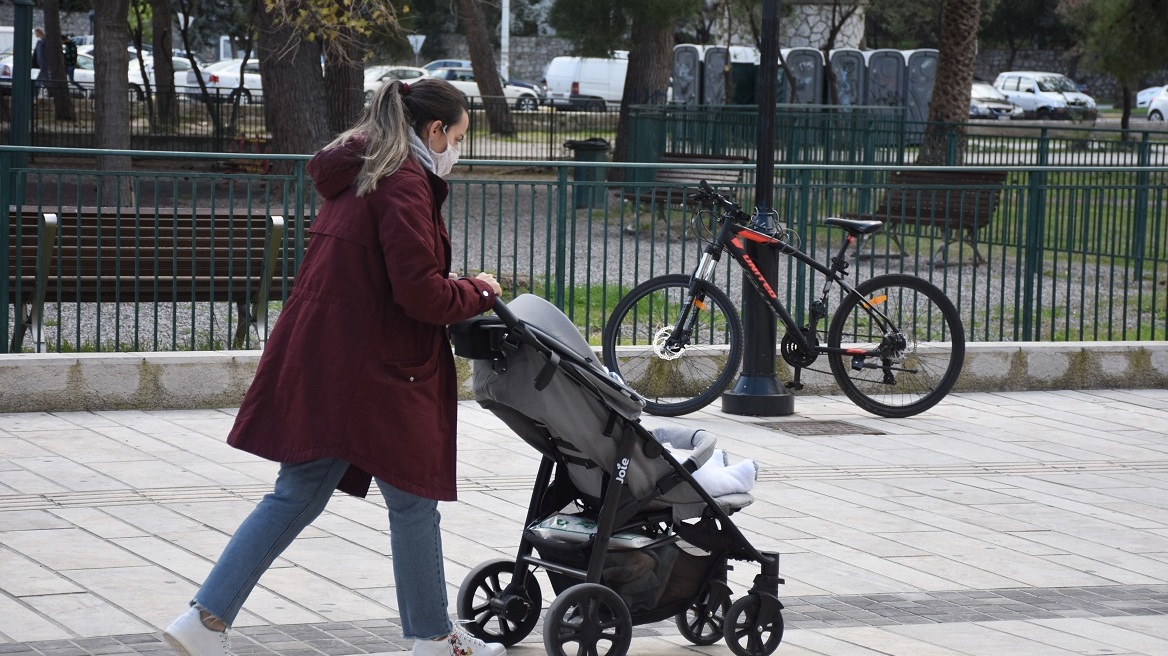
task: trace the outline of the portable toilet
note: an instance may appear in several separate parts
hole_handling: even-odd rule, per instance
[[[865,104],[864,94],[867,75],[867,68],[863,52],[854,48],[842,48],[831,51],[829,57],[829,65],[835,81],[835,93],[834,98],[830,86],[825,89],[825,102],[842,106],[852,106]]]
[[[732,92],[730,102],[735,105],[757,105],[757,97],[756,90],[758,82],[758,70],[761,62],[759,50],[751,46],[730,46],[729,50],[730,58]]]
[[[701,103],[705,105],[721,105],[726,104],[727,95],[726,90],[727,73],[730,66],[730,53],[728,48],[723,46],[710,46],[705,48],[702,67]]]
[[[672,79],[672,102],[687,105],[695,105],[701,103],[701,66],[703,51],[703,46],[688,44],[682,44],[674,47],[673,56]]]
[[[886,49],[864,51],[867,67],[867,76],[865,98],[865,105],[903,107],[905,103],[905,90],[906,64],[904,55],[898,50]]]
[[[823,68],[824,64],[822,54],[818,49],[801,47],[782,50],[783,59],[790,74],[786,91],[786,102],[792,104],[821,104],[823,99]]]
[[[919,49],[904,52],[906,63],[906,116],[910,131],[920,131],[922,124],[927,121],[930,102],[936,79],[938,59],[938,49]]]

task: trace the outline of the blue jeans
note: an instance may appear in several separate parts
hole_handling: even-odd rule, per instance
[[[192,605],[207,611],[231,626],[244,602],[263,574],[299,533],[323,511],[349,464],[339,459],[322,459],[303,463],[282,464],[273,492],[265,496],[239,527],[193,600]],[[404,637],[419,639],[443,637],[451,632],[445,581],[437,501],[415,496],[376,480],[389,509],[393,569]]]

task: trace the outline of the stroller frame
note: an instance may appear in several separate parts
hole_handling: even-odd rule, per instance
[[[543,454],[523,525],[529,528],[575,502],[596,515],[596,534],[578,548],[588,562],[562,562],[544,552],[553,545],[525,528],[514,561],[503,559],[485,562],[468,574],[458,592],[457,609],[468,630],[483,640],[515,645],[534,629],[543,604],[535,569],[544,568],[559,593],[546,614],[543,638],[549,655],[567,655],[566,644],[577,643],[579,653],[624,656],[630,646],[632,626],[676,617],[680,633],[693,644],[709,645],[723,638],[737,656],[769,656],[780,644],[784,632],[777,586],[785,581],[779,577],[779,553],[756,550],[735,525],[727,512],[692,476],[698,465],[692,459],[680,462],[634,417],[626,416],[605,403],[605,395],[619,394],[639,402],[635,392],[610,377],[593,362],[543,330],[518,318],[502,301],[496,301],[496,317],[480,317],[452,327],[456,353],[481,361],[490,359],[493,372],[506,373],[510,355],[527,346],[547,358],[535,381],[535,390],[545,389],[555,374],[567,375],[583,389],[594,393],[610,410],[604,434],[617,443],[612,463],[597,463],[607,474],[599,498],[591,497],[568,480],[567,459],[544,426],[541,445],[530,430],[520,434]],[[654,545],[684,541],[708,553],[706,581],[694,595],[633,613],[614,590],[604,585],[603,576],[613,536],[622,530],[655,525],[662,536]],[[638,500],[627,489],[627,472],[636,448],[652,459],[663,455],[673,472],[656,482],[654,492]],[[660,510],[647,507],[677,485],[690,485],[705,504],[696,525],[676,519],[668,509]],[[729,560],[758,562],[760,569],[747,593],[731,604],[732,593],[725,576]],[[509,423],[523,421],[539,426],[519,411],[498,401],[479,399],[481,405]],[[608,643],[608,651],[601,651],[598,643]]]

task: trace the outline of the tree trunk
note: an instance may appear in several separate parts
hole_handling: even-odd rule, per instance
[[[43,0],[43,8],[45,39],[46,46],[44,50],[46,62],[39,62],[42,68],[48,68],[50,81],[48,87],[54,103],[54,114],[57,121],[75,121],[75,116],[66,73],[59,14],[59,0]]]
[[[291,26],[277,23],[272,14],[261,6],[257,14],[258,45],[257,52],[260,62],[265,118],[272,137],[271,153],[311,153],[318,149],[327,141],[328,129],[325,112],[320,110],[326,106],[324,78],[321,68],[321,49],[318,42],[310,42],[298,37]]]
[[[631,33],[639,36],[633,41],[628,57],[628,65],[618,120],[616,142],[614,149],[614,161],[629,161],[630,150],[628,140],[629,109],[632,105],[665,104],[671,71],[673,39],[673,25],[669,21],[663,24],[635,19],[631,25]],[[623,169],[612,169],[609,178],[615,180],[624,178]]]
[[[364,47],[355,40],[350,40],[356,35],[351,35],[345,41],[347,54],[346,61],[326,56],[324,79],[327,102],[327,126],[330,135],[336,135],[348,129],[357,120],[363,107],[364,93],[364,80],[362,64]]]
[[[95,118],[95,146],[101,149],[130,149],[130,111],[128,93],[128,74],[129,54],[125,46],[129,39],[128,19],[129,0],[104,0],[94,4]],[[134,204],[132,189],[129,179],[103,175],[101,180],[102,206],[129,206]],[[98,170],[103,171],[128,171],[131,167],[130,157],[123,155],[103,155],[98,157]]]
[[[466,35],[474,75],[485,110],[491,134],[511,135],[516,132],[512,116],[503,89],[494,55],[494,51],[486,31],[484,17],[478,0],[459,0],[461,16]]]
[[[156,131],[169,135],[175,131],[178,121],[176,91],[174,81],[174,70],[171,55],[173,48],[172,20],[171,0],[152,0],[152,24],[154,56],[154,73],[157,92],[157,110],[155,126]]]
[[[131,10],[134,20],[130,31],[136,53],[131,64],[135,69],[143,84],[138,88],[129,87],[130,102],[144,102],[151,132],[157,131],[157,118],[154,101],[155,91],[149,78],[146,60],[144,34],[145,33],[143,12],[144,6],[139,0],[131,0]]]
[[[976,37],[980,19],[981,0],[947,0],[943,15],[937,74],[920,152],[917,163],[924,165],[945,165],[950,128],[956,141],[956,164],[963,163],[965,148],[965,126],[968,116],[976,53]]]

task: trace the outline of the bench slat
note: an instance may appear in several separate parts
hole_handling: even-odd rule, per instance
[[[44,302],[182,302],[229,301],[238,304],[241,319],[234,339],[241,345],[250,325],[257,329],[261,346],[266,338],[266,305],[271,284],[282,284],[285,259],[282,255],[284,228],[283,217],[225,212],[217,209],[181,210],[177,217],[164,209],[159,216],[136,216],[133,209],[72,208],[57,214],[24,208],[10,223],[10,256],[14,266],[10,274],[9,302],[19,302],[17,322],[11,349],[18,352],[25,333],[29,328],[39,336]],[[44,351],[44,341],[36,343],[37,351]],[[17,285],[22,298],[16,299]]]

